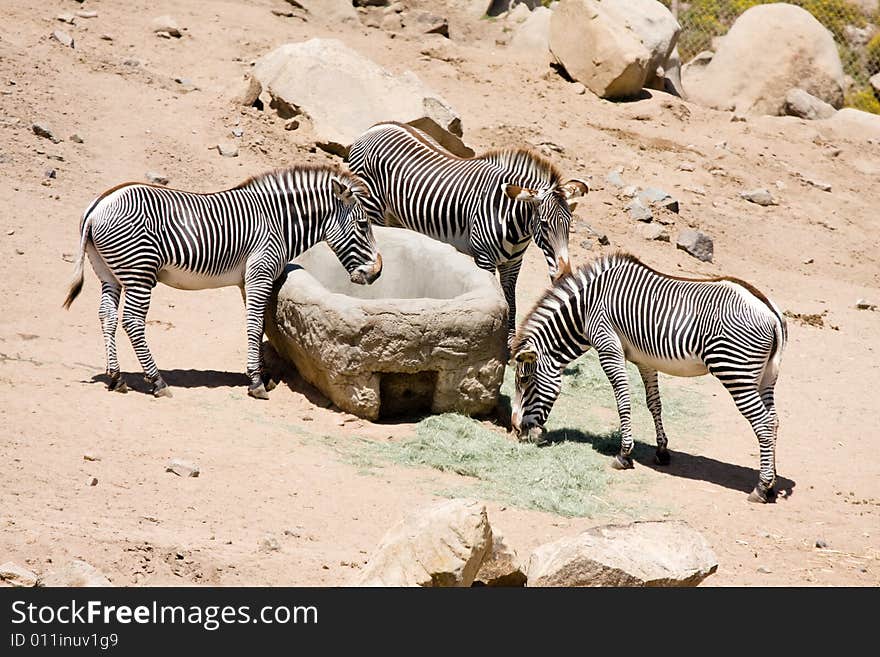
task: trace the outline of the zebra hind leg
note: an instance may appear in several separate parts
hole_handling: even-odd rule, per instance
[[[125,290],[125,301],[122,323],[145,374],[145,380],[152,385],[152,394],[156,397],[168,397],[172,396],[171,390],[160,374],[146,342],[145,333],[146,316],[150,305],[151,288],[143,285],[126,285]]]
[[[659,390],[657,370],[646,366],[639,365],[638,367],[645,389],[646,403],[651,413],[655,425],[657,448],[655,455],[655,462],[659,465],[668,465],[670,461],[670,454],[667,447],[668,442],[662,422],[662,407]]]
[[[609,342],[601,346],[596,345],[597,351],[602,368],[613,388],[616,400],[620,422],[621,444],[620,451],[612,463],[612,467],[621,470],[634,468],[631,453],[634,445],[632,436],[631,423],[631,404],[624,356],[620,345],[615,336],[613,343]]]
[[[118,307],[120,302],[121,288],[117,283],[102,282],[102,289],[99,315],[105,344],[106,358],[106,372],[109,378],[108,390],[123,393],[127,392],[128,388],[121,374],[118,362],[115,336],[118,322]]]
[[[765,503],[775,498],[774,484],[776,476],[775,459],[775,439],[777,422],[774,413],[769,412],[756,386],[737,389],[729,389],[740,412],[750,423],[758,440],[760,449],[760,471],[759,482],[748,498],[750,502]]]

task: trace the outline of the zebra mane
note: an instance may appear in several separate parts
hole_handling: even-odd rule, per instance
[[[636,257],[624,252],[617,252],[598,257],[587,264],[579,267],[571,273],[565,275],[548,288],[527,315],[516,335],[512,344],[511,353],[515,355],[529,340],[535,330],[543,324],[543,319],[555,313],[560,306],[593,282],[599,275],[617,266],[624,264],[635,264],[645,267]]]
[[[277,168],[249,177],[232,189],[243,189],[260,183],[268,179],[281,180],[290,173],[295,181],[302,182],[311,180],[320,184],[326,183],[330,178],[335,178],[349,186],[357,193],[364,196],[368,196],[368,191],[362,180],[357,176],[334,165],[320,164],[302,164],[289,167]]]
[[[506,171],[513,173],[523,173],[530,179],[555,187],[561,183],[562,175],[558,168],[550,161],[530,149],[522,147],[493,149],[472,158],[489,162]]]

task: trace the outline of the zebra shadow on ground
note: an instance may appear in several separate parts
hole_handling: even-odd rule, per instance
[[[706,482],[745,493],[750,493],[758,482],[758,469],[723,462],[706,456],[692,454],[670,447],[671,460],[669,465],[661,466],[655,463],[654,458],[656,445],[636,440],[632,454],[633,459],[637,464],[667,475]],[[600,434],[568,428],[549,431],[545,436],[548,444],[570,441],[590,444],[595,451],[610,458],[619,453],[620,437],[618,430]],[[778,475],[775,487],[786,499],[792,495],[796,485],[795,481]]]
[[[250,380],[244,373],[212,370],[174,369],[174,370],[161,370],[162,377],[171,388],[194,388],[245,387],[249,385]],[[122,376],[130,390],[135,392],[149,394],[152,389],[152,384],[146,382],[141,372],[123,372]],[[100,383],[105,385],[109,384],[109,377],[105,374],[98,374],[91,377],[90,383]]]

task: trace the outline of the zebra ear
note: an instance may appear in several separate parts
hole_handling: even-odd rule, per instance
[[[567,200],[577,197],[583,196],[587,194],[589,190],[587,183],[580,179],[571,179],[561,186],[561,190]],[[569,203],[569,204],[571,208],[571,203]]]
[[[503,183],[501,186],[504,193],[510,198],[514,200],[522,201],[537,202],[539,199],[539,192],[531,189],[508,183]]]
[[[350,187],[337,178],[331,178],[331,187],[333,195],[346,205],[350,204],[353,200],[353,193]]]
[[[522,363],[533,363],[538,359],[538,355],[534,348],[530,347],[525,347],[518,352],[515,356],[515,361]]]

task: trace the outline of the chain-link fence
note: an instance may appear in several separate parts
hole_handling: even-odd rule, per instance
[[[880,92],[872,87],[869,79],[880,72],[880,0],[784,0],[806,9],[834,35],[845,72],[849,77],[844,105],[880,114]],[[661,0],[677,17],[683,31],[677,44],[681,58],[684,63],[702,50],[713,50],[713,39],[725,34],[739,15],[751,7],[760,4],[768,4],[775,0]]]

